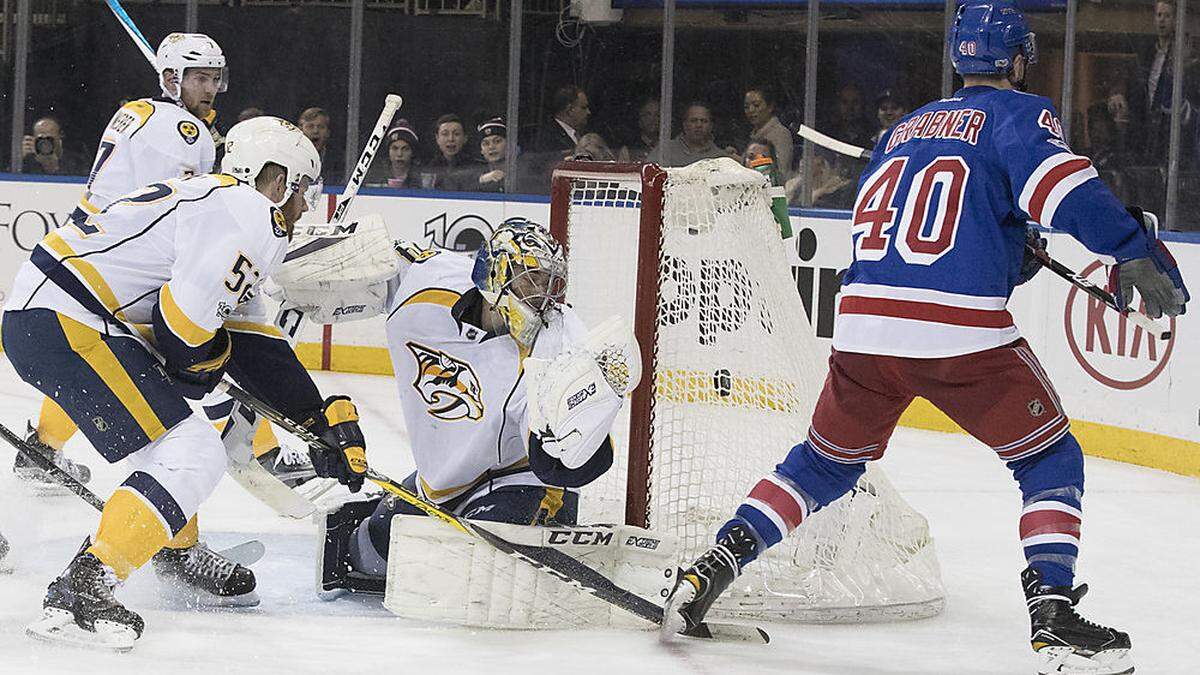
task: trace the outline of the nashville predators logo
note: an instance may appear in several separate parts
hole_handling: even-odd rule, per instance
[[[484,411],[479,380],[470,365],[443,352],[431,349],[413,342],[408,342],[407,346],[417,361],[417,373],[413,386],[429,406],[427,413],[436,418],[448,421],[455,421],[465,419],[476,421],[482,418]]]
[[[272,207],[271,211],[272,223],[272,228],[274,236],[281,238],[290,238],[290,229],[287,224],[286,219],[282,211],[276,207]]]
[[[180,122],[178,125],[178,131],[186,144],[191,145],[195,143],[199,137],[199,127],[194,123],[186,120]]]

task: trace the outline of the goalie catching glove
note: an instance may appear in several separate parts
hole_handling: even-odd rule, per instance
[[[333,396],[326,399],[323,410],[314,413],[303,425],[322,439],[327,447],[312,446],[309,452],[314,469],[320,477],[335,478],[352,492],[358,492],[362,487],[368,466],[365,453],[365,441],[358,423],[359,418],[356,408],[347,396]]]
[[[641,377],[641,360],[638,345],[627,323],[614,315],[590,332],[583,348],[568,349],[552,360],[531,358],[525,360],[528,419],[531,433],[538,437],[545,453],[557,459],[568,469],[576,469],[586,464],[601,446],[610,431],[624,396],[635,388]]]

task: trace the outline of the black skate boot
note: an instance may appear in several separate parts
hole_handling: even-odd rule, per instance
[[[664,610],[663,630],[667,633],[695,634],[715,601],[741,572],[742,561],[752,558],[756,554],[757,541],[748,528],[739,524],[732,527],[718,539],[718,543],[707,551],[686,570],[681,571]]]
[[[211,549],[202,541],[186,549],[162,548],[152,559],[154,570],[161,581],[181,594],[182,598],[187,604],[199,606],[243,607],[259,605],[259,598],[255,592],[256,578],[250,569],[227,559]]]
[[[322,523],[321,539],[323,543],[319,565],[320,573],[318,594],[322,599],[331,600],[349,592],[370,595],[383,595],[386,587],[386,578],[363,573],[354,569],[351,556],[351,551],[359,524],[372,516],[378,504],[378,500],[347,502],[335,510],[325,514]]]
[[[62,575],[49,585],[43,604],[43,618],[27,627],[27,634],[35,639],[124,652],[129,651],[144,629],[144,622],[139,615],[125,608],[113,595],[113,589],[119,584],[114,571],[86,550],[90,544],[90,539],[85,542]]]
[[[35,429],[31,423],[27,423],[27,435],[25,440],[29,447],[49,459],[81,483],[85,484],[90,481],[92,471],[86,466],[68,459],[63,454],[40,440]],[[14,462],[13,471],[20,478],[29,482],[40,492],[50,494],[59,493],[66,494],[70,492],[52,476],[48,474],[39,466],[18,451]]]
[[[1024,570],[1021,577],[1031,621],[1031,642],[1033,650],[1042,658],[1038,673],[1044,675],[1055,673],[1086,673],[1090,675],[1115,675],[1134,672],[1134,666],[1128,653],[1131,646],[1130,638],[1126,633],[1090,622],[1079,616],[1074,607],[1088,590],[1086,583],[1074,589],[1067,587],[1052,587],[1042,584],[1041,574],[1030,566]]]

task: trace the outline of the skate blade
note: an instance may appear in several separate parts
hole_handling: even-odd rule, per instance
[[[256,591],[234,596],[221,596],[183,583],[171,578],[159,577],[160,584],[163,589],[163,598],[174,607],[181,609],[201,610],[216,609],[236,609],[254,607],[260,605],[260,599]]]
[[[136,632],[125,626],[105,621],[96,621],[94,632],[83,629],[75,621],[71,613],[60,609],[47,608],[42,618],[26,627],[26,634],[33,639],[45,642],[76,647],[122,653],[131,651],[137,638]]]
[[[1134,665],[1127,649],[1117,649],[1100,652],[1090,657],[1077,654],[1070,647],[1046,647],[1036,653],[1042,660],[1038,671],[1039,675],[1124,675],[1134,672]]]

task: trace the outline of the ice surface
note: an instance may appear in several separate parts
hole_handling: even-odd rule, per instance
[[[901,430],[890,445],[884,467],[901,493],[929,519],[937,544],[947,591],[947,609],[940,617],[914,623],[847,626],[767,625],[775,641],[766,646],[694,643],[663,647],[652,633],[608,631],[505,632],[422,625],[392,617],[377,602],[349,600],[322,602],[314,594],[314,525],[278,517],[226,478],[201,511],[201,532],[217,548],[258,537],[267,545],[266,557],[255,566],[262,604],[255,609],[197,612],[161,599],[153,572],[144,568],[117,595],[146,619],[146,632],[130,655],[104,654],[35,643],[24,636],[24,626],[37,616],[46,584],[60,572],[84,536],[94,531],[98,514],[76,497],[35,497],[10,476],[11,449],[0,447],[0,528],[13,543],[14,573],[0,576],[0,673],[263,673],[408,672],[567,673],[761,673],[873,675],[887,673],[1033,673],[1033,658],[1027,647],[1027,620],[1017,578],[1023,562],[1016,531],[1020,497],[1008,472],[985,447],[960,436]],[[1087,617],[1131,632],[1138,673],[1193,673],[1196,626],[1200,626],[1200,544],[1200,480],[1089,458],[1079,578],[1093,589],[1081,606]],[[391,378],[323,373],[316,376],[324,394],[349,393],[360,407],[372,465],[400,479],[412,466]],[[19,432],[40,403],[37,393],[19,381],[6,360],[0,359],[0,422]],[[68,446],[68,454],[93,466],[95,491],[106,496],[128,471],[105,464],[80,436]]]

